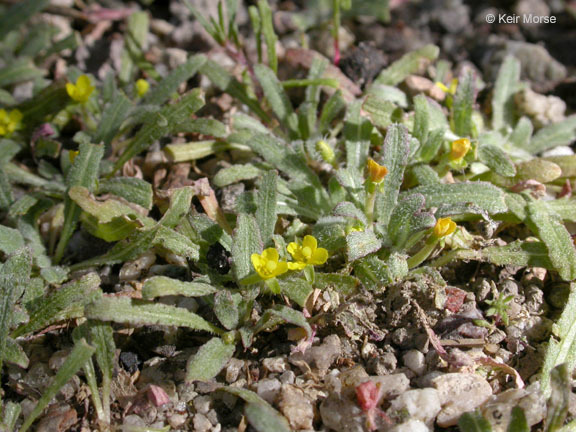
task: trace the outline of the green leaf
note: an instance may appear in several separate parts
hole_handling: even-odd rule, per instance
[[[489,167],[493,171],[498,174],[505,177],[512,177],[516,175],[516,167],[506,152],[500,148],[493,145],[480,145],[478,148],[478,156],[479,160]],[[479,141],[483,141],[481,137]]]
[[[324,104],[320,116],[318,124],[319,133],[324,134],[330,129],[332,121],[346,108],[346,104],[342,96],[342,92],[339,90],[329,97],[329,98]]]
[[[376,94],[369,93],[366,97],[362,105],[362,109],[367,113],[375,126],[381,129],[387,128],[393,121],[393,116],[398,107],[391,101],[384,99]]]
[[[234,164],[232,166],[219,170],[213,178],[213,184],[217,187],[222,187],[245,180],[251,180],[257,177],[261,174],[261,170],[253,165],[247,164],[244,165],[240,164]]]
[[[469,70],[460,76],[459,83],[454,97],[452,113],[453,129],[456,134],[463,137],[470,137],[475,135],[472,122],[472,114],[476,96],[476,79],[475,74]]]
[[[466,183],[442,184],[434,184],[419,186],[410,190],[410,194],[417,193],[421,194],[425,197],[427,208],[438,207],[444,204],[462,204],[471,203],[491,214],[502,213],[506,211],[507,207],[504,200],[504,194],[502,190],[489,183],[483,182],[464,182]],[[400,197],[406,196],[409,192],[404,192]]]
[[[425,199],[423,195],[419,194],[412,194],[403,199],[393,210],[388,227],[388,234],[395,247],[400,250],[404,248],[411,236],[421,231],[431,228],[435,225],[436,220],[432,213],[423,211],[425,204]]]
[[[530,432],[530,428],[527,422],[526,417],[522,408],[518,406],[516,406],[512,409],[510,421],[506,432]]]
[[[8,180],[8,177],[5,172],[4,166],[0,165],[0,209],[6,209],[10,207],[14,200],[13,191],[12,193],[12,188]]]
[[[513,131],[508,138],[508,142],[513,146],[518,148],[525,149],[530,142],[533,131],[533,125],[530,119],[526,117],[521,117],[517,123]]]
[[[121,91],[117,91],[114,96],[114,99],[106,106],[104,110],[93,139],[94,142],[99,144],[102,143],[107,146],[111,144],[113,140],[118,133],[124,121],[127,117],[132,107],[132,102]]]
[[[24,432],[33,424],[36,419],[43,411],[60,390],[79,370],[90,358],[96,349],[90,346],[83,339],[76,343],[64,363],[60,367],[56,375],[49,386],[45,390],[32,411],[26,419],[19,431]]]
[[[16,341],[9,337],[7,337],[5,346],[3,352],[4,354],[3,359],[5,362],[14,364],[22,368],[27,369],[29,365],[29,359],[23,349]]]
[[[218,337],[214,337],[205,344],[201,346],[196,354],[189,358],[187,365],[186,378],[186,382],[198,381],[207,381],[213,378],[223,369],[226,364],[232,357],[235,351],[235,345],[225,343]]]
[[[203,330],[212,333],[221,334],[224,332],[199,316],[185,309],[172,306],[124,297],[103,297],[86,306],[85,313],[86,317],[103,321],[109,321],[137,326],[140,325],[159,325],[185,327],[197,330]]]
[[[31,270],[31,259],[29,249],[23,249],[10,256],[0,268],[0,373],[2,369],[2,363],[6,355],[7,343],[8,336],[13,317],[14,306],[16,301],[23,293],[29,281]]]
[[[218,390],[227,392],[243,399],[247,404],[245,408],[245,413],[248,420],[257,432],[268,432],[272,431],[279,432],[291,432],[288,421],[273,408],[263,399],[255,393],[246,389],[238,387],[223,387]]]
[[[155,246],[159,246],[175,254],[189,259],[196,262],[199,258],[199,245],[195,243],[187,237],[172,229],[161,226],[157,230],[153,241]]]
[[[225,138],[228,132],[225,124],[215,119],[207,118],[195,118],[197,119],[192,119],[181,126],[180,130],[185,133],[192,133],[210,136],[216,138]]]
[[[272,13],[267,0],[258,0],[258,8],[260,16],[261,28],[262,34],[267,48],[268,62],[271,69],[276,75],[278,71],[278,63],[276,51],[276,44],[278,39],[274,31]]]
[[[253,272],[250,256],[254,253],[260,253],[263,247],[260,235],[260,231],[256,220],[253,216],[242,213],[238,215],[237,226],[234,232],[232,250],[233,269],[237,280],[241,280]]]
[[[15,338],[42,329],[54,323],[68,319],[82,317],[84,314],[84,306],[103,295],[100,289],[100,279],[96,273],[90,273],[83,276],[79,279],[71,282],[45,297],[34,300],[33,304],[28,304],[27,307],[30,318],[30,321],[18,327],[11,335]]]
[[[121,57],[121,68],[119,72],[119,80],[125,83],[130,82],[133,78],[136,72],[136,63],[142,63],[143,55],[147,47],[147,38],[149,31],[149,26],[150,18],[148,13],[144,11],[135,11],[126,19],[126,35],[124,38],[124,45]],[[156,72],[153,68],[151,72]]]
[[[299,306],[304,307],[309,296],[312,293],[313,289],[310,283],[304,279],[296,278],[292,278],[288,279],[283,279],[279,280],[279,283],[283,294],[284,294],[291,300],[298,304]]]
[[[544,202],[539,201],[535,201],[528,204],[527,209],[528,216],[526,222],[529,228],[538,235],[548,248],[550,259],[554,267],[562,278],[566,280],[574,280],[576,277],[576,251],[570,234],[567,230],[558,216],[550,212]]]
[[[415,96],[413,101],[414,103],[414,122],[413,131],[412,135],[421,143],[421,145],[427,141],[428,136],[430,129],[429,106],[427,99],[423,94],[418,94],[420,95]]]
[[[323,291],[330,288],[344,295],[351,295],[356,291],[360,284],[359,279],[353,276],[335,273],[316,273],[314,284],[317,288]]]
[[[567,155],[565,156],[552,156],[544,158],[544,160],[551,162],[557,165],[561,168],[561,178],[568,177],[576,177],[576,155]]]
[[[138,205],[148,210],[152,209],[153,199],[153,194],[152,185],[146,181],[135,177],[115,177],[110,179],[101,180],[98,185],[98,193],[100,194],[109,193],[118,196]]]
[[[178,89],[181,84],[187,81],[197,73],[205,63],[207,59],[204,55],[200,54],[191,57],[188,61],[180,65],[164,78],[146,94],[143,100],[143,104],[156,105],[160,105],[167,101]]]
[[[530,141],[524,148],[533,155],[555,147],[569,145],[576,139],[576,115],[572,115],[561,121],[560,122],[548,125],[542,128],[534,135]]]
[[[230,144],[223,142],[219,142],[211,140],[206,141],[197,141],[189,143],[177,144],[170,144],[165,147],[164,151],[171,161],[176,163],[201,159],[207,156],[227,150],[230,148]]]
[[[394,124],[388,128],[385,140],[382,146],[382,157],[377,162],[387,168],[388,172],[381,186],[381,192],[377,194],[376,207],[377,220],[385,226],[387,226],[393,210],[397,206],[400,189],[404,176],[404,172],[408,161],[409,149],[407,131],[404,126]]]
[[[545,430],[548,432],[554,432],[561,428],[565,421],[568,414],[572,390],[571,379],[572,369],[569,369],[567,364],[563,363],[556,366],[550,371],[550,378],[551,390],[550,397],[548,401],[547,413],[545,423]]]
[[[346,236],[348,261],[351,262],[366,256],[379,250],[382,246],[382,242],[375,236],[374,232],[370,230],[364,231],[354,231]]]
[[[438,153],[439,150],[444,142],[445,130],[443,129],[436,129],[429,133],[427,138],[425,142],[421,144],[421,146],[418,150],[418,156],[421,161],[427,163],[434,159]]]
[[[175,295],[180,295],[188,297],[198,297],[208,295],[217,292],[216,288],[206,283],[198,282],[186,282],[164,276],[153,276],[145,281],[142,290],[142,297],[145,299],[151,299],[164,296]]]
[[[20,249],[24,247],[24,239],[18,230],[4,226],[5,225],[0,225],[0,251],[7,255],[10,255]]]
[[[181,221],[184,216],[189,212],[194,191],[191,187],[186,186],[177,189],[173,189],[170,201],[170,205],[160,221],[160,224],[165,227],[172,228],[176,227]]]
[[[75,159],[68,173],[66,183],[69,188],[76,186],[86,187],[90,192],[94,189],[99,173],[99,165],[104,153],[104,146],[82,143],[79,147],[79,154]],[[81,210],[79,206],[67,195],[64,204],[64,222],[57,247],[55,253],[54,260],[57,264],[62,258],[69,240],[74,232]]]
[[[0,69],[0,87],[2,87],[36,79],[44,75],[44,72],[36,67],[31,59],[25,58],[20,58],[1,68]]]
[[[360,101],[354,101],[348,108],[343,131],[345,141],[347,169],[355,172],[362,173],[366,165],[370,143],[370,139],[373,127],[370,121],[361,115],[361,110],[362,106]]]
[[[146,149],[155,141],[171,133],[178,131],[181,125],[189,121],[191,115],[198,110],[204,105],[204,96],[201,89],[194,89],[186,94],[177,102],[171,105],[166,106],[159,112],[152,114],[152,116],[136,134],[132,141],[127,146],[116,162],[113,169],[114,172],[119,169],[130,159]]]
[[[19,28],[34,15],[42,10],[49,4],[49,0],[26,0],[14,4],[11,8],[4,12],[2,17],[0,19],[0,40],[4,39],[7,34],[12,31]]]
[[[275,74],[275,72],[266,66],[258,63],[254,68],[255,74],[261,86],[265,96],[269,103],[272,110],[278,118],[281,124],[296,134],[297,130],[296,118],[290,101],[280,82]]]
[[[576,366],[576,283],[570,283],[570,293],[563,311],[558,321],[554,327],[554,337],[550,338],[545,356],[541,372],[540,381],[541,390],[545,396],[549,396],[551,392],[551,373],[554,368],[561,364],[566,364],[568,371],[573,371]]]
[[[220,322],[226,329],[231,330],[238,327],[240,316],[239,318],[238,303],[239,299],[234,296],[227,290],[221,290],[214,295],[214,312]],[[236,297],[240,297],[237,293]]]
[[[492,128],[497,131],[506,126],[512,126],[514,119],[514,113],[515,104],[513,96],[520,88],[520,62],[514,57],[509,55],[504,60],[500,68],[495,84],[492,100]]]
[[[250,97],[243,85],[239,82],[226,70],[212,60],[208,60],[200,67],[200,72],[208,77],[213,84],[221,90],[224,91],[250,108],[250,110],[267,123],[271,120],[268,114],[260,107],[260,102]]]
[[[489,421],[483,417],[481,413],[477,411],[473,412],[467,412],[461,416],[458,422],[458,426],[461,432],[492,432],[492,428]]]
[[[284,305],[278,305],[273,308],[270,308],[266,310],[254,328],[254,334],[255,334],[283,323],[287,323],[295,325],[302,328],[306,331],[308,339],[312,336],[312,330],[306,318],[301,312]]]
[[[273,236],[277,218],[277,178],[278,176],[276,171],[270,170],[263,175],[257,195],[258,205],[255,215],[256,221],[260,229],[262,243],[265,247],[269,242]]]
[[[424,47],[406,54],[398,60],[382,71],[373,83],[394,86],[400,83],[408,76],[416,73],[424,67],[427,64],[437,58],[439,53],[439,48],[434,45],[425,45]]]

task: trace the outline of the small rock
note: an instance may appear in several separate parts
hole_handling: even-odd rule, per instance
[[[432,380],[432,385],[438,390],[442,408],[437,418],[437,422],[440,427],[446,427],[456,425],[460,416],[464,413],[475,409],[487,400],[492,394],[492,389],[489,383],[479,375],[463,373],[449,373],[438,376]]]
[[[565,116],[566,105],[563,100],[556,96],[547,96],[536,93],[529,88],[525,88],[516,94],[514,98],[518,108],[522,112],[528,115],[533,121],[535,126],[539,128],[544,126],[564,120]]]
[[[405,366],[411,370],[417,375],[421,375],[425,372],[426,368],[425,358],[424,354],[417,350],[409,350],[402,358]]]
[[[389,432],[429,432],[430,430],[424,423],[418,420],[410,420],[396,426],[389,430]]]
[[[288,366],[288,360],[284,357],[275,357],[271,358],[265,358],[262,363],[264,368],[273,373],[281,373],[287,370]]]
[[[63,432],[69,430],[69,428],[77,422],[77,411],[67,405],[58,406],[52,405],[46,415],[41,419],[36,429],[37,432]]]
[[[171,402],[170,398],[166,392],[162,387],[155,385],[150,385],[146,392],[148,399],[154,406],[159,407],[163,405]]]
[[[282,384],[294,384],[295,380],[295,374],[292,370],[288,370],[286,371],[280,375],[279,379]]]
[[[211,430],[212,428],[212,424],[209,420],[204,414],[198,413],[194,415],[193,422],[194,429],[193,430],[197,432],[207,432]]]
[[[256,385],[256,393],[265,400],[269,403],[273,403],[280,390],[282,385],[278,379],[272,378],[274,379],[264,379],[259,381]]]
[[[139,279],[143,272],[147,270],[155,263],[156,259],[156,254],[153,252],[146,252],[136,259],[132,261],[127,261],[122,267],[119,272],[119,280],[122,282],[128,281],[135,280]]]
[[[130,415],[125,416],[123,421],[123,425],[128,426],[133,426],[146,427],[146,422],[139,416],[134,414],[130,414]]]
[[[383,399],[390,399],[395,397],[403,393],[409,389],[410,381],[405,374],[401,373],[383,376],[373,376],[369,377],[369,380],[380,386],[383,392]],[[365,383],[368,380],[364,380]]]
[[[370,374],[377,375],[386,375],[392,373],[396,369],[397,365],[397,361],[396,356],[390,352],[386,352],[380,356],[374,358],[369,360],[367,365],[367,369]]]
[[[132,352],[124,351],[119,354],[119,362],[123,369],[132,374],[138,370],[140,363],[140,361],[137,354]]]
[[[441,406],[439,395],[437,390],[432,388],[424,388],[426,389],[411,390],[404,392],[394,399],[388,412],[391,417],[393,412],[408,413],[411,419],[420,421],[427,425],[431,425],[442,407]]]
[[[226,382],[231,383],[236,382],[241,370],[244,365],[244,361],[234,358],[230,359],[226,368],[225,376]]]
[[[55,371],[59,370],[59,369],[65,361],[68,356],[70,352],[69,348],[64,350],[61,350],[56,352],[51,356],[49,361],[48,364],[50,368],[51,369]]]
[[[364,432],[365,420],[365,416],[355,400],[332,392],[320,405],[320,413],[324,426],[337,432]]]
[[[308,429],[307,430],[313,429],[314,408],[302,390],[293,385],[283,385],[278,400],[278,406],[283,415],[287,418],[292,428],[296,430]]]
[[[198,396],[193,400],[193,404],[196,412],[201,414],[205,414],[210,410],[211,404],[211,397],[209,396]]]
[[[310,365],[315,365],[321,375],[325,374],[328,369],[337,358],[341,355],[342,349],[340,339],[337,335],[329,335],[324,340],[322,344],[318,346],[314,346],[306,350],[304,353],[300,352],[292,353],[289,359],[293,364],[297,364],[302,361],[304,361]]]
[[[187,420],[188,416],[184,414],[175,413],[168,417],[168,422],[173,429],[179,429],[184,426]]]
[[[483,415],[491,424],[494,432],[503,432],[507,431],[511,415],[512,409],[517,406],[523,409],[525,414],[528,425],[532,426],[542,421],[546,412],[546,403],[545,398],[539,390],[539,385],[532,385],[525,389],[511,389],[494,396],[482,406],[481,410]]]

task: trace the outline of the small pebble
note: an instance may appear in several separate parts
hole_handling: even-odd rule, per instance
[[[196,412],[201,414],[205,414],[210,410],[211,404],[211,397],[209,396],[197,396],[193,401],[193,405]]]
[[[314,408],[305,394],[304,391],[292,385],[283,385],[278,398],[278,406],[283,415],[287,418],[292,428],[296,430],[306,429],[307,430],[313,429]]]
[[[420,351],[416,350],[410,350],[402,357],[404,364],[407,367],[411,370],[417,375],[421,375],[425,372],[426,368],[425,356]]]
[[[430,430],[424,423],[418,420],[408,420],[408,421],[398,425],[389,430],[389,432],[429,432]]]
[[[204,414],[198,413],[194,415],[193,422],[194,429],[192,429],[196,432],[207,432],[211,430],[212,428],[212,424],[209,420]]]
[[[269,403],[273,403],[282,386],[279,380],[275,378],[271,379],[264,379],[259,381],[256,385],[256,393],[265,400]]]
[[[390,408],[389,413],[395,412],[408,413],[411,419],[420,421],[428,425],[431,425],[442,407],[441,406],[439,395],[437,390],[432,388],[426,388],[424,389],[412,390],[406,391],[393,400]]]

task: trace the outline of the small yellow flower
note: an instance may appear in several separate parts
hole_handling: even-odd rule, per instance
[[[449,89],[444,83],[440,82],[436,82],[435,85],[448,94],[454,95],[456,92],[458,84],[458,80],[459,79],[455,78],[451,81]]]
[[[449,218],[441,218],[437,220],[436,224],[433,229],[433,233],[436,238],[440,238],[445,237],[453,233],[456,229],[457,225],[452,219],[448,217]]]
[[[309,265],[322,265],[328,260],[328,252],[326,249],[317,247],[317,242],[316,238],[310,235],[304,237],[301,245],[295,242],[288,243],[287,250],[296,262],[288,262],[288,268],[292,270],[300,270]]]
[[[372,159],[369,159],[367,165],[368,172],[370,181],[377,184],[382,182],[385,176],[387,175],[388,171],[386,167],[380,165]]]
[[[149,91],[150,85],[147,80],[142,79],[138,79],[135,84],[138,97],[142,97]]]
[[[70,163],[73,163],[76,157],[78,156],[79,152],[80,151],[76,151],[73,150],[69,151],[69,157]]]
[[[82,75],[77,79],[76,84],[68,83],[66,85],[66,89],[69,96],[75,101],[81,103],[86,103],[95,89],[91,84],[90,78],[86,75]]]
[[[12,134],[16,130],[20,129],[23,116],[21,112],[17,109],[12,110],[8,113],[5,109],[0,109],[0,136],[8,136]]]
[[[452,142],[451,145],[450,160],[455,161],[460,161],[469,151],[471,147],[470,139],[466,138],[462,138]]]
[[[279,261],[279,255],[277,250],[273,248],[268,248],[263,251],[261,255],[255,253],[251,255],[251,261],[256,271],[262,279],[270,279],[284,273],[288,270],[288,264],[284,261]]]

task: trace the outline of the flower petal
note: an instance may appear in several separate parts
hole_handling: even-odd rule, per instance
[[[21,112],[17,109],[15,109],[11,111],[9,115],[9,119],[11,122],[18,123],[22,120],[23,116]]]
[[[278,265],[273,273],[273,276],[277,276],[284,273],[288,271],[288,263],[285,261],[282,261],[278,262]]]
[[[302,270],[307,264],[303,262],[288,262],[287,264],[289,269],[292,270]]]
[[[268,248],[264,250],[262,254],[262,258],[265,260],[278,261],[279,257],[278,251],[274,248]]]
[[[262,266],[262,257],[258,254],[255,253],[251,255],[251,260],[252,264],[257,271],[259,272],[259,268],[263,267]]]
[[[317,241],[315,237],[310,235],[306,235],[304,238],[302,243],[303,247],[309,247],[312,251],[316,250],[317,246]]]
[[[324,264],[327,260],[329,255],[328,256],[328,251],[324,248],[317,248],[310,260],[310,263],[314,265],[320,265]]]
[[[287,250],[294,258],[294,255],[298,253],[301,247],[298,243],[294,242],[292,242],[287,246]]]
[[[70,83],[66,83],[66,90],[68,95],[73,99],[75,99],[77,92],[76,86],[74,84]]]

